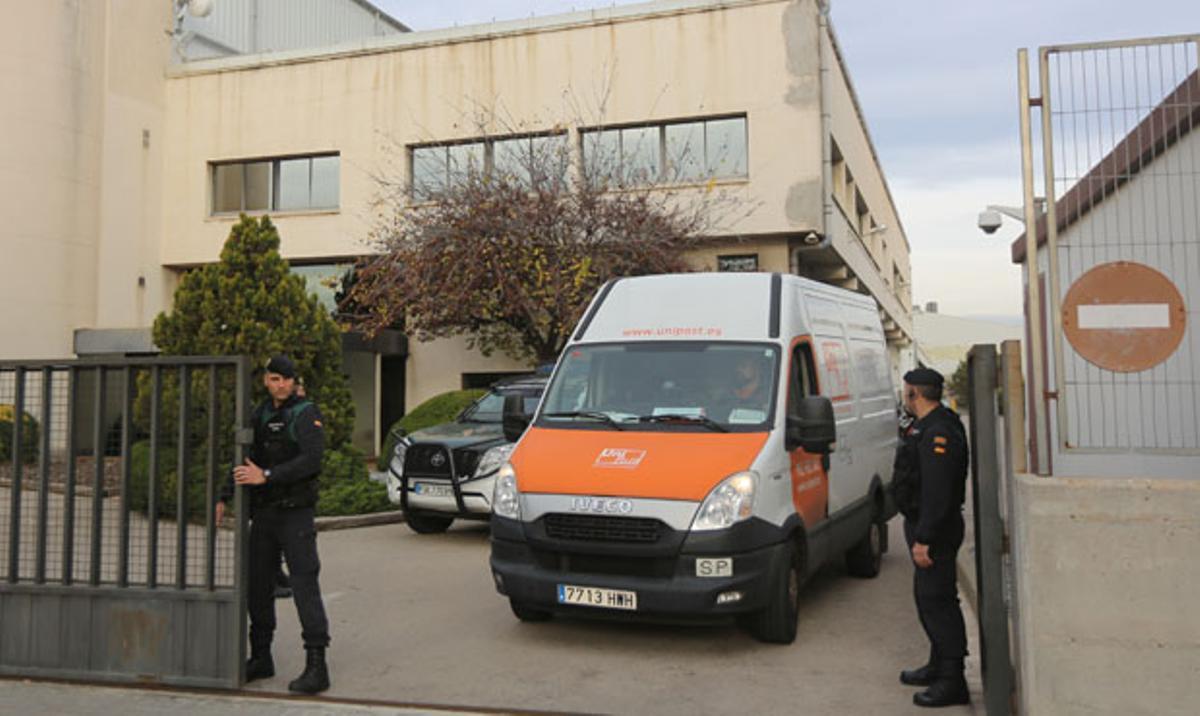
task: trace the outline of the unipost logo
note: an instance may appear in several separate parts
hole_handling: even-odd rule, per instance
[[[594,467],[609,468],[634,469],[638,467],[646,455],[646,450],[639,449],[607,448],[601,451],[595,460]]]

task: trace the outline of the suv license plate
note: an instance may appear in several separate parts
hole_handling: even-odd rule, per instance
[[[452,486],[419,482],[414,484],[414,492],[419,495],[433,497],[448,497],[453,495],[453,491]]]
[[[637,593],[632,591],[559,584],[558,589],[558,603],[564,604],[624,610],[637,610]]]

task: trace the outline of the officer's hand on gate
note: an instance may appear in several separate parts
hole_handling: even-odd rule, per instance
[[[914,563],[920,568],[928,568],[933,566],[933,561],[929,555],[929,546],[915,541],[912,547],[912,555]]]
[[[247,458],[244,465],[235,467],[233,471],[235,482],[242,485],[261,485],[266,482],[266,478],[262,469]]]

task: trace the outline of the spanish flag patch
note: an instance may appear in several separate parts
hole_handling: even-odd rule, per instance
[[[948,442],[946,436],[935,436],[933,439],[933,443],[936,445],[946,445]]]
[[[942,447],[937,447],[935,446],[933,450],[935,454],[945,454],[946,452],[946,448]]]

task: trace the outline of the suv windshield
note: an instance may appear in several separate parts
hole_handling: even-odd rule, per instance
[[[498,424],[502,422],[504,402],[504,395],[493,390],[485,395],[464,411],[460,419],[463,422],[488,423],[494,423]],[[523,395],[524,409],[527,414],[531,414],[536,410],[540,395]]]
[[[641,343],[626,344],[604,344],[573,348],[565,355],[544,400],[540,418],[548,424],[570,422],[604,426],[610,422],[663,426],[688,425],[695,429],[763,430],[771,426],[778,362],[778,348],[768,344],[695,342]]]

